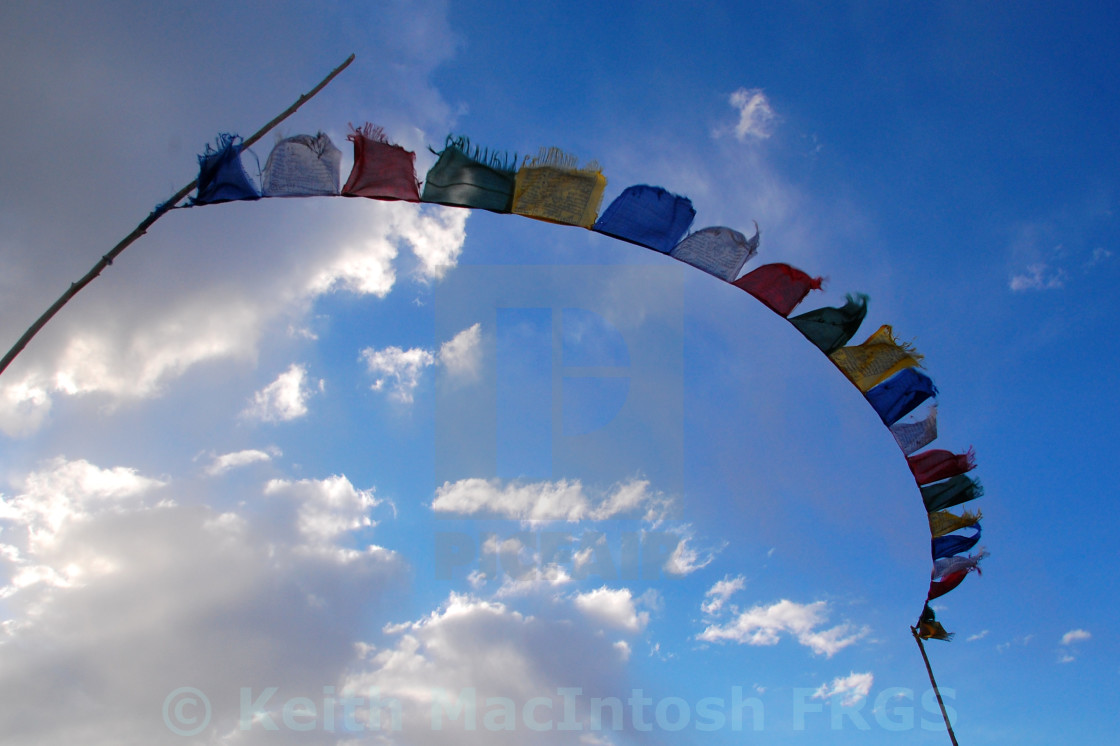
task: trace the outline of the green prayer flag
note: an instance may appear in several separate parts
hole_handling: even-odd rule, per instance
[[[828,307],[813,310],[788,320],[810,341],[828,355],[845,345],[855,334],[866,315],[868,298],[866,294],[848,294],[846,303],[842,308]]]

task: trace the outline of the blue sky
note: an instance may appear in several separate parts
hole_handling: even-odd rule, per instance
[[[358,199],[303,198],[172,211],[54,319],[0,378],[0,738],[3,743],[398,744],[946,743],[910,626],[921,610],[929,573],[927,518],[901,453],[864,398],[794,328],[738,289],[663,255],[590,232],[509,215]],[[1120,674],[1115,640],[1116,490],[1109,475],[1119,400],[1110,379],[1117,253],[1116,12],[1102,4],[782,4],[406,2],[154,5],[11,4],[0,10],[4,164],[0,185],[0,328],[6,349],[53,299],[196,171],[196,154],[221,131],[250,134],[354,51],[356,62],[277,131],[284,135],[325,131],[352,164],[347,123],[375,122],[416,155],[421,179],[449,131],[521,156],[552,145],[603,167],[606,205],[628,185],[650,183],[691,198],[701,227],[761,228],[761,252],[746,268],[782,261],[829,279],[798,310],[842,304],[846,292],[867,292],[871,305],[857,342],[885,323],[917,347],[940,390],[938,448],[976,450],[983,495],[985,568],[935,605],[955,641],[927,643],[963,744],[1112,743],[1111,693]],[[475,696],[476,726],[431,717]],[[373,695],[400,703],[399,730],[386,703],[379,731],[370,714]],[[276,136],[253,147],[262,164]]]

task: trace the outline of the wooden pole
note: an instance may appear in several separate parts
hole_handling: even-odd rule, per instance
[[[132,243],[147,232],[148,228],[185,198],[197,185],[197,178],[178,191],[169,199],[156,207],[136,228],[99,260],[89,272],[73,284],[34,322],[0,361],[0,375],[33,338],[58,311],[107,267]],[[325,87],[356,58],[352,53],[344,62],[333,70],[311,90],[301,96],[290,106],[243,142],[243,148],[248,148],[259,140],[272,129],[296,111]]]
[[[933,674],[932,669],[921,638],[916,627],[910,627],[912,634],[917,643],[923,659],[931,684],[932,685],[950,738],[953,746],[958,746],[958,744],[939,690]]]

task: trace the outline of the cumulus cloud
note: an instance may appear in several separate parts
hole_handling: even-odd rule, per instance
[[[841,702],[842,706],[852,706],[857,704],[867,697],[873,684],[873,674],[869,672],[863,673],[852,672],[849,676],[836,678],[830,683],[821,685],[812,696],[818,699],[830,699],[837,696],[842,697]]]
[[[776,116],[767,97],[761,89],[744,87],[736,90],[729,96],[729,104],[738,111],[739,117],[731,131],[738,140],[745,141],[749,138],[758,139],[767,139],[772,135],[774,126],[776,122]]]
[[[499,602],[453,593],[441,608],[416,621],[386,626],[385,633],[396,640],[389,646],[362,645],[361,658],[338,691],[364,694],[376,690],[383,705],[379,714],[386,731],[397,716],[400,732],[413,734],[410,739],[421,746],[446,743],[451,730],[454,742],[471,746],[524,744],[525,725],[521,717],[523,705],[534,700],[540,720],[553,719],[558,726],[566,710],[559,688],[579,687],[571,719],[590,731],[589,698],[615,696],[622,690],[629,646],[602,636],[598,622],[588,624],[583,614],[568,618],[569,607],[554,607],[548,616],[527,615]],[[474,728],[466,727],[466,709],[454,721],[445,715],[439,731],[432,729],[432,714],[474,701]],[[571,733],[555,727],[534,733],[534,743],[552,746],[571,742]],[[358,708],[358,722],[370,722],[370,708]]]
[[[1061,268],[1053,268],[1045,262],[1038,262],[1028,266],[1024,272],[1012,276],[1008,287],[1014,292],[1022,292],[1034,290],[1042,290],[1059,289],[1065,286],[1066,274],[1065,270]]]
[[[102,468],[86,461],[56,459],[25,478],[16,495],[0,502],[6,551],[0,552],[0,573],[9,568],[10,576],[0,587],[5,613],[0,631],[0,693],[8,705],[0,711],[0,732],[18,735],[23,743],[151,743],[164,741],[168,732],[158,714],[165,697],[188,682],[211,697],[214,725],[205,740],[217,742],[219,733],[234,731],[240,717],[237,693],[243,685],[259,690],[272,685],[296,692],[309,683],[336,682],[354,659],[352,642],[367,630],[362,618],[404,568],[392,552],[365,553],[362,562],[338,563],[320,553],[307,553],[287,537],[304,538],[298,531],[284,532],[234,512],[217,512],[182,495],[168,496],[173,486],[125,467]],[[350,518],[361,511],[361,494],[338,479],[315,483],[289,483],[284,487],[298,504],[342,503],[329,509]],[[307,523],[313,535],[337,537],[337,523],[312,518]]]
[[[727,625],[711,624],[697,638],[701,640],[711,642],[731,641],[754,646],[777,645],[783,633],[792,634],[800,644],[809,648],[815,653],[830,657],[864,637],[869,631],[866,627],[858,629],[847,623],[828,628],[822,628],[828,618],[828,607],[826,601],[819,601],[809,604],[801,604],[783,599],[769,606],[756,606],[739,614]]]
[[[297,506],[295,525],[308,548],[335,552],[341,560],[354,559],[358,554],[335,546],[335,540],[342,534],[376,525],[369,512],[382,502],[374,497],[374,489],[361,490],[355,487],[345,475],[335,475],[324,479],[304,479],[296,481],[274,479],[267,482],[263,491],[266,496],[285,500]]]
[[[371,387],[375,391],[388,390],[391,398],[403,403],[411,403],[414,398],[414,392],[419,384],[420,377],[424,369],[434,364],[436,357],[430,352],[420,348],[405,350],[399,347],[393,346],[379,350],[368,348],[361,351],[361,359],[365,361],[368,371],[376,377]]]
[[[55,349],[36,346],[37,355],[20,361],[0,385],[0,428],[9,435],[26,435],[43,426],[55,396],[104,395],[112,402],[161,396],[169,383],[204,361],[254,359],[265,329],[284,320],[284,328],[302,327],[317,298],[334,292],[385,297],[397,283],[394,265],[400,245],[421,246],[428,257],[443,257],[423,276],[437,279],[457,260],[465,235],[466,213],[410,205],[369,205],[374,220],[359,227],[342,223],[334,240],[314,242],[313,248],[296,257],[294,250],[276,255],[275,261],[251,266],[232,263],[211,267],[165,268],[166,279],[148,281],[142,291],[111,299],[95,295],[88,318],[65,317]],[[190,282],[173,283],[169,279],[188,271],[201,275]],[[296,235],[309,231],[307,226],[290,229]]]
[[[605,586],[589,592],[577,595],[574,600],[575,606],[590,618],[605,626],[633,633],[642,631],[648,623],[650,614],[646,611],[638,611],[631,592],[628,588],[609,589]]]
[[[293,363],[286,371],[280,374],[276,380],[254,394],[252,401],[242,414],[246,417],[267,422],[289,421],[307,415],[307,402],[313,393],[312,384],[321,392],[325,383],[321,380],[314,384],[307,380],[307,372],[304,366]]]
[[[635,479],[618,485],[605,494],[589,496],[579,480],[562,480],[526,483],[522,482],[504,483],[498,479],[470,478],[453,482],[447,482],[437,489],[432,509],[438,513],[452,513],[467,516],[488,515],[523,521],[561,521],[600,520],[640,512],[645,520],[655,520],[664,514],[669,502],[665,496],[651,489],[648,481]]]
[[[68,525],[90,519],[100,514],[135,508],[149,492],[166,485],[166,481],[142,476],[134,469],[121,466],[103,469],[83,459],[70,461],[61,456],[47,462],[24,478],[21,493],[9,499],[0,496],[0,519],[25,532],[26,541],[21,550],[33,555],[56,543],[59,535]]]
[[[465,227],[469,211],[450,207],[432,206],[429,210],[427,219],[422,222],[418,221],[400,234],[419,262],[419,274],[425,280],[439,280],[457,263],[466,235]]]

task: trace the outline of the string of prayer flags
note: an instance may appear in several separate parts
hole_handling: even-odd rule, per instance
[[[897,342],[893,337],[892,328],[888,325],[884,325],[860,345],[842,347],[828,356],[847,378],[862,392],[866,392],[902,369],[920,365],[922,356],[915,351],[911,345]]]
[[[274,147],[267,160],[261,178],[263,197],[286,197],[335,195],[339,193],[341,153],[326,134],[320,132],[316,135],[298,135],[281,140]]]
[[[516,174],[516,155],[511,159],[506,155],[474,147],[473,153],[467,137],[452,138],[449,134],[444,150],[438,153],[438,160],[427,173],[421,198],[422,202],[481,209],[499,213],[511,213]]]
[[[982,518],[982,511],[974,512],[966,511],[959,516],[947,511],[937,511],[928,513],[928,520],[932,537],[934,538],[948,534],[954,531],[974,525]]]
[[[577,159],[555,148],[543,149],[531,162],[528,157],[516,174],[512,208],[513,213],[554,223],[579,226],[590,229],[595,223],[607,181],[597,163],[593,162],[579,170]]]
[[[908,456],[926,446],[937,438],[937,407],[935,402],[929,406],[925,416],[909,422],[897,422],[889,427],[892,434],[904,455]]]
[[[933,512],[965,503],[983,496],[983,488],[980,483],[962,474],[955,476],[944,481],[924,486],[920,488],[927,512]]]
[[[823,277],[812,277],[803,271],[784,263],[775,263],[761,266],[734,281],[734,285],[750,294],[780,316],[785,317],[813,290],[821,290]]]
[[[673,194],[660,187],[644,185],[636,185],[627,188],[613,200],[593,226],[594,231],[667,254],[678,244],[693,222],[696,212],[688,198]]]
[[[384,200],[420,201],[419,184],[415,175],[415,153],[389,142],[382,128],[367,122],[362,128],[357,129],[352,126],[347,138],[354,146],[354,163],[347,181],[341,190],[344,196],[363,197]]]
[[[973,536],[953,535],[947,535],[931,539],[931,551],[933,560],[952,556],[969,550],[978,543],[981,533],[981,527],[978,523],[971,527],[975,529]]]
[[[963,454],[955,454],[949,451],[935,449],[908,457],[907,462],[917,484],[921,486],[966,473],[976,467],[974,452],[970,450]]]
[[[257,200],[261,196],[251,181],[240,160],[242,150],[241,139],[237,134],[221,133],[216,138],[217,149],[207,144],[204,153],[198,156],[199,166],[199,173],[196,196],[191,200],[191,205],[202,205],[241,200]]]
[[[467,137],[448,136],[421,188],[415,174],[415,154],[389,142],[381,128],[369,123],[351,130],[347,139],[354,145],[354,165],[344,187],[338,188],[341,154],[324,133],[283,138],[274,148],[261,175],[259,193],[240,160],[244,147],[238,135],[222,134],[199,157],[198,191],[190,205],[286,196],[339,195],[448,205],[517,214],[553,223],[578,226],[663,253],[735,285],[784,318],[824,354],[862,392],[902,450],[921,493],[928,517],[933,565],[927,601],[914,633],[921,639],[949,640],[952,636],[937,621],[927,602],[955,589],[988,552],[964,556],[981,538],[980,511],[955,514],[946,509],[981,497],[984,488],[965,474],[976,466],[972,449],[962,455],[938,449],[919,452],[938,437],[937,389],[930,378],[918,370],[923,358],[911,345],[896,340],[890,325],[883,325],[860,344],[848,345],[868,314],[868,295],[848,294],[843,306],[820,308],[788,317],[812,290],[821,290],[823,280],[785,263],[768,263],[740,277],[743,266],[757,253],[761,237],[757,221],[751,238],[729,227],[715,226],[688,233],[697,213],[689,199],[650,184],[629,186],[598,215],[607,179],[594,161],[580,168],[575,157],[551,147],[518,165],[517,157],[473,147]],[[974,528],[972,535],[954,533]]]
[[[725,227],[708,227],[690,234],[669,252],[672,257],[676,259],[729,282],[735,278],[744,265],[757,251],[759,243],[759,232],[756,224],[755,234],[749,240],[741,232]]]
[[[937,391],[930,378],[912,368],[906,368],[865,393],[865,397],[879,415],[885,425],[892,425],[927,399],[936,395]]]
[[[827,307],[814,310],[789,319],[790,323],[804,336],[827,355],[842,347],[854,336],[867,313],[868,296],[864,294],[849,294],[843,307]]]

